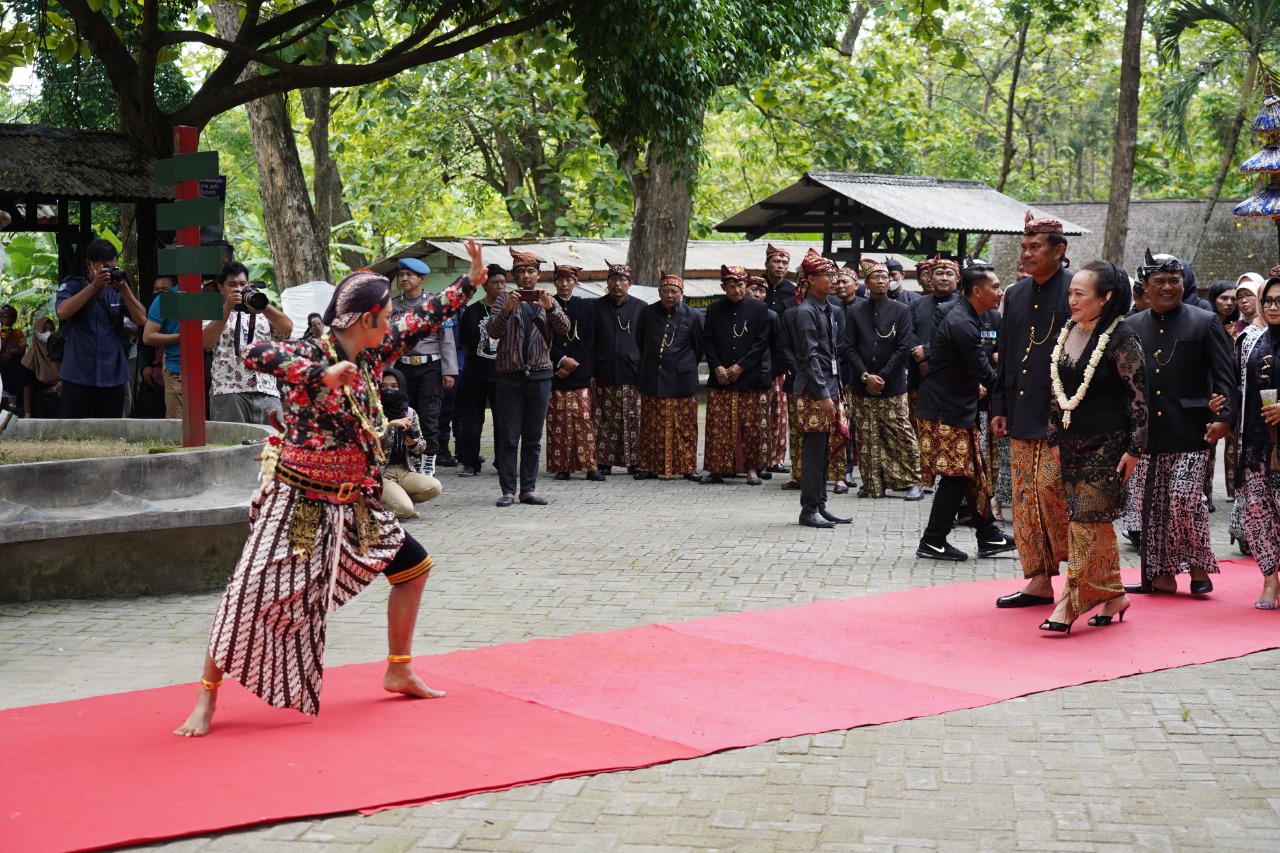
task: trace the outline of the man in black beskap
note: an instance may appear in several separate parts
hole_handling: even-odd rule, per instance
[[[773,315],[764,303],[746,298],[748,274],[742,266],[721,266],[721,284],[726,296],[707,307],[704,326],[704,348],[709,369],[704,464],[710,476],[703,482],[722,483],[724,477],[746,470],[748,485],[761,485],[759,473],[765,466],[768,449],[768,390],[772,382],[770,351]]]
[[[592,395],[592,412],[598,469],[602,474],[610,474],[613,466],[624,466],[632,475],[638,471],[637,459],[639,443],[640,395],[637,386],[640,356],[636,335],[640,314],[647,304],[628,293],[632,283],[632,270],[624,264],[609,264],[606,293],[595,301],[596,317]]]
[[[659,302],[647,306],[641,311],[636,329],[640,360],[637,384],[641,397],[641,415],[638,460],[639,470],[633,476],[637,480],[657,477],[668,481],[677,475],[694,482],[703,481],[697,470],[698,401],[698,365],[702,356],[703,316],[683,302],[684,283],[681,276],[663,273],[659,282]]]
[[[489,264],[488,277],[483,286],[484,298],[467,306],[459,322],[459,340],[465,354],[461,387],[458,400],[459,412],[456,446],[460,478],[478,475],[484,460],[480,453],[480,440],[484,424],[486,407],[492,413],[496,412],[496,339],[490,337],[489,327],[496,298],[506,291],[506,271],[499,264]]]
[[[594,341],[597,312],[593,302],[574,295],[581,267],[556,264],[554,271],[555,299],[569,320],[568,331],[553,330],[551,356],[554,371],[547,420],[547,471],[554,474],[556,480],[569,480],[573,471],[585,471],[587,480],[602,481],[606,478],[598,469],[594,428],[592,420],[592,399],[591,382],[594,364]]]
[[[967,498],[972,513],[968,523],[977,531],[979,557],[1015,550],[1014,542],[997,527],[990,509],[990,493],[976,428],[978,397],[992,388],[997,376],[988,358],[980,328],[979,316],[1000,303],[1001,286],[992,266],[974,265],[965,270],[961,279],[962,299],[940,319],[933,333],[928,372],[922,381],[916,416],[923,474],[927,481],[940,476],[927,525],[916,552],[919,558],[954,561],[965,561],[968,555],[946,542],[961,502]]]

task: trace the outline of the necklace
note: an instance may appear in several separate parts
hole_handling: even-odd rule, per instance
[[[734,337],[737,338],[744,336],[748,329],[747,321],[744,320],[741,333],[738,330],[736,324],[732,324],[732,332]]]
[[[896,333],[896,323],[894,323],[886,334],[881,334],[879,329],[873,328],[877,337],[884,339],[893,337]]]
[[[386,418],[381,402],[380,395],[373,391],[375,386],[371,369],[362,361],[358,366],[368,403],[365,407],[359,403],[351,385],[343,385],[343,392],[359,422],[367,434],[373,437],[375,456],[380,463],[385,461],[381,440],[388,430]],[[328,333],[323,339],[325,352],[336,364],[339,360],[332,335]]]
[[[1063,413],[1063,430],[1069,429],[1072,413],[1078,406],[1086,394],[1097,367],[1109,342],[1112,333],[1122,319],[1117,317],[1099,338],[1085,370],[1081,384],[1076,392],[1071,398],[1067,399],[1061,380],[1061,367],[1060,362],[1065,342],[1075,323],[1068,320],[1059,336],[1051,356],[1052,385],[1055,397]]]
[[[617,321],[618,325],[625,333],[630,334],[631,332],[631,322],[629,319],[624,327],[620,316],[617,312],[615,307],[615,320]]]
[[[1025,351],[1024,357],[1022,361],[1025,362],[1029,359],[1033,347],[1039,346],[1043,344],[1047,341],[1051,334],[1052,327],[1056,319],[1056,311],[1051,314],[1049,324],[1049,328],[1038,342],[1035,338],[1035,327],[1033,324],[1030,328],[1028,345]]]

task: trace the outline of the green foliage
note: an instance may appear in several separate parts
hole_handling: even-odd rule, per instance
[[[0,277],[0,303],[13,304],[18,311],[21,323],[26,325],[36,314],[48,309],[57,286],[58,257],[53,235],[48,233],[7,233],[0,236],[0,243],[4,250],[4,261]]]

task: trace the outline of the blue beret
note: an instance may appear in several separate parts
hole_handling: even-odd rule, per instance
[[[411,271],[421,275],[425,276],[430,274],[430,267],[419,259],[406,257],[398,260],[399,269]]]

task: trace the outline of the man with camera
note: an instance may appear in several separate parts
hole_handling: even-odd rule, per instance
[[[146,321],[146,310],[133,292],[123,271],[118,268],[118,252],[111,242],[96,238],[85,247],[85,276],[65,278],[58,287],[56,315],[67,331],[61,369],[62,385],[60,416],[64,418],[119,418],[124,410],[127,384],[131,381],[124,324],[126,316],[140,327]]]
[[[213,354],[210,385],[209,421],[268,424],[270,412],[282,413],[280,395],[274,376],[249,370],[244,363],[244,357],[252,343],[269,339],[288,340],[293,328],[291,318],[270,304],[265,292],[248,283],[248,269],[242,263],[232,262],[224,267],[216,282],[224,301],[221,320],[204,321],[203,330],[203,346]]]

